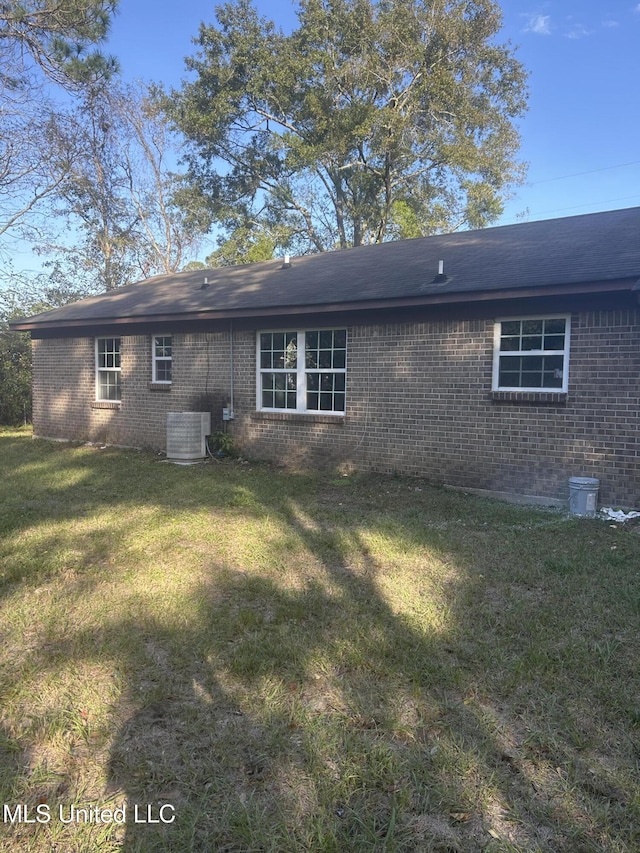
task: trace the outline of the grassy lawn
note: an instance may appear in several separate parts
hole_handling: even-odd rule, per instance
[[[157,851],[229,853],[257,851],[388,851],[606,853],[640,850],[640,674],[639,670],[640,528],[497,503],[430,487],[417,480],[370,475],[292,474],[249,462],[220,462],[180,468],[143,453],[32,441],[28,432],[3,430],[0,434],[0,785],[4,804],[25,804],[30,819],[49,814],[49,823],[0,823],[0,851]],[[98,810],[125,809],[125,824]]]

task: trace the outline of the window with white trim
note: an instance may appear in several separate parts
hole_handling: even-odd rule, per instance
[[[172,337],[164,335],[155,335],[153,339],[152,372],[152,382],[157,383],[170,384],[172,380]]]
[[[260,332],[257,337],[257,408],[261,411],[283,411],[313,413],[317,412],[344,415],[346,406],[346,328],[328,330],[280,331]]]
[[[502,319],[495,323],[494,342],[493,390],[510,391],[566,392],[568,387],[569,344],[570,338],[570,316],[549,316],[543,317]]]
[[[96,338],[96,400],[118,402],[120,401],[121,375],[121,362],[120,349],[121,339],[118,337]]]

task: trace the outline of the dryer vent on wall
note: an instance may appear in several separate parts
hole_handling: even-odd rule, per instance
[[[185,461],[197,461],[205,458],[207,453],[206,438],[211,432],[211,412],[169,412],[167,416],[167,456],[168,460]]]

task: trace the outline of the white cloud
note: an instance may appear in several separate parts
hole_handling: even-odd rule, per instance
[[[583,38],[591,34],[593,31],[588,29],[582,24],[575,25],[565,34],[567,38],[575,40]]]
[[[602,26],[606,28],[615,28],[621,25],[616,20],[610,19],[602,21]]]
[[[539,35],[551,35],[551,17],[547,15],[532,14],[527,16],[528,20],[524,32],[530,32]]]

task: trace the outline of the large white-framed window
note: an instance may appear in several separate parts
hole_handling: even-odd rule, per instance
[[[344,415],[346,407],[346,359],[347,337],[346,329],[317,329],[300,331],[260,331],[257,336],[257,407],[259,411],[314,413]]]
[[[172,336],[168,335],[154,335],[152,339],[152,383],[169,384],[172,382]]]
[[[570,315],[554,315],[549,316],[505,318],[495,321],[494,333],[493,390],[503,391],[567,392],[568,384],[570,340]]]
[[[119,402],[121,398],[121,356],[120,351],[121,341],[119,337],[96,338],[95,346],[96,362],[96,401],[102,401]]]

